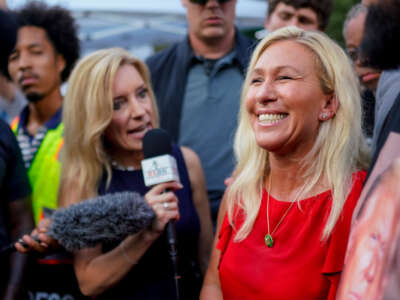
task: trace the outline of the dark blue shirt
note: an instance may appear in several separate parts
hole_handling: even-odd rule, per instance
[[[173,270],[164,233],[163,233],[151,246],[139,261],[121,281],[113,288],[107,291],[102,295],[101,299],[175,299],[175,289],[173,275]],[[177,161],[178,169],[181,182],[184,187],[180,190],[175,192],[178,197],[179,205],[180,218],[176,223],[178,258],[178,264],[179,274],[183,277],[180,281],[180,293],[181,299],[198,299],[201,282],[200,273],[198,267],[198,243],[200,227],[199,220],[193,201],[188,172],[180,149],[174,145],[172,153]],[[113,168],[110,186],[106,189],[106,176],[102,179],[99,190],[100,195],[111,193],[126,191],[136,191],[143,195],[150,189],[145,186],[141,170],[129,171],[119,170]],[[103,250],[105,253],[118,245],[103,245]]]

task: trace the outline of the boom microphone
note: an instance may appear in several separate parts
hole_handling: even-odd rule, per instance
[[[154,212],[141,195],[135,192],[123,192],[100,196],[74,204],[68,207],[59,209],[53,213],[51,225],[49,230],[46,234],[57,240],[64,248],[70,251],[93,247],[102,242],[107,243],[117,242],[131,234],[137,233],[151,224],[155,216]],[[16,249],[13,244],[1,249],[0,253],[7,252],[11,252]]]
[[[169,134],[164,130],[158,128],[150,130],[146,133],[143,139],[143,153],[145,159],[141,161],[144,180],[146,186],[151,186],[162,183],[172,181],[180,182],[179,175],[175,158],[172,155],[172,143]],[[177,299],[179,299],[179,294],[177,264],[176,233],[174,221],[169,221],[166,226],[166,234],[169,247],[169,251],[174,271]]]

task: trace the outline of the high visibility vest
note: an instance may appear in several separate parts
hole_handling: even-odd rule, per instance
[[[63,143],[63,124],[61,123],[54,129],[48,129],[44,138],[36,153],[28,170],[28,176],[32,190],[32,206],[35,223],[36,225],[43,216],[43,208],[57,209],[58,205],[58,191],[61,172],[61,164],[59,160],[59,156]],[[17,135],[18,133],[19,118],[17,116],[11,124],[12,131]]]

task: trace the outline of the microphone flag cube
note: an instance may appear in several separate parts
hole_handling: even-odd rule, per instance
[[[152,186],[157,184],[171,181],[175,181],[180,182],[180,180],[176,161],[174,157],[168,154],[158,156],[142,160],[141,164],[142,166],[142,170],[145,183],[146,186]]]

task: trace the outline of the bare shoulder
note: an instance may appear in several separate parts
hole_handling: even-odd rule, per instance
[[[184,159],[184,160],[189,171],[194,169],[195,170],[199,168],[201,169],[201,165],[200,160],[197,154],[191,149],[183,146],[179,148],[181,149]]]
[[[189,148],[185,147],[181,147],[181,149],[184,159],[188,172],[190,181],[193,189],[199,191],[204,189],[205,192],[205,180],[203,171],[200,160],[198,156],[194,151]]]

